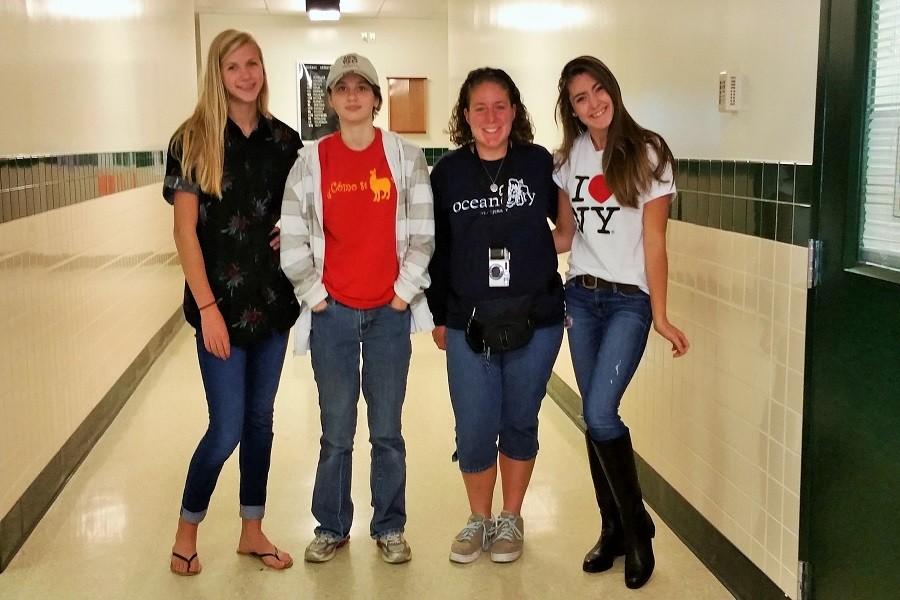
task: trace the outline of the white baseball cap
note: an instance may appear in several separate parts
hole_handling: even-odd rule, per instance
[[[338,57],[331,67],[326,80],[326,88],[330,89],[338,81],[346,74],[356,74],[364,78],[373,86],[379,86],[377,73],[370,60],[365,57],[355,53],[350,53]]]

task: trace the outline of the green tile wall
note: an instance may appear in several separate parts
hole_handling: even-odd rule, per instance
[[[138,151],[132,152],[98,153],[46,156],[0,156],[0,223],[6,222],[118,192],[162,181],[165,167],[165,151]],[[433,166],[441,156],[450,149],[445,147],[423,148],[428,166]]]
[[[139,151],[134,152],[94,153],[67,155],[41,156],[0,156],[0,223],[6,222],[118,192],[162,181],[165,167],[165,151]]]
[[[449,148],[443,147],[424,147],[423,151],[425,155],[428,166],[434,166],[439,158],[445,153],[449,151]]]
[[[677,220],[806,247],[809,238],[812,196],[812,165],[789,163],[769,163],[707,159],[677,159],[676,183],[679,193],[670,210],[670,217]]]

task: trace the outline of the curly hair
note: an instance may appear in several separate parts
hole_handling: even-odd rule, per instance
[[[510,139],[516,143],[530,143],[534,137],[534,128],[529,114],[522,100],[519,90],[509,75],[501,69],[486,67],[482,67],[469,72],[460,89],[457,102],[452,111],[448,127],[448,131],[451,141],[458,146],[463,146],[473,141],[472,131],[465,117],[465,111],[469,106],[472,91],[479,85],[486,82],[492,82],[499,85],[507,91],[511,105],[516,107],[515,115],[510,134]]]
[[[568,86],[572,79],[581,74],[586,74],[595,79],[609,95],[613,105],[613,116],[607,135],[606,147],[603,157],[603,169],[608,185],[623,206],[637,207],[639,195],[649,188],[653,180],[662,181],[668,167],[674,166],[674,157],[669,147],[660,134],[640,126],[626,110],[618,82],[608,67],[600,60],[591,56],[580,56],[570,61],[563,67],[558,83],[558,97],[556,105],[556,122],[562,125],[563,141],[557,152],[555,163],[557,167],[568,161],[575,141],[587,128],[576,115],[569,96]],[[648,154],[648,147],[655,156],[655,165]]]

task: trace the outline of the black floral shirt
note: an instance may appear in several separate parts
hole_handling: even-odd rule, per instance
[[[177,148],[173,151],[170,143],[162,195],[171,205],[177,190],[198,194],[200,202],[197,233],[205,264],[208,280],[228,328],[231,343],[240,346],[251,344],[267,337],[276,331],[287,331],[299,316],[299,308],[291,284],[280,269],[278,252],[269,247],[270,232],[280,218],[281,204],[286,179],[302,144],[296,131],[273,117],[259,119],[257,128],[248,138],[230,118],[225,127],[225,152],[221,200],[206,193],[184,177]],[[200,328],[200,312],[186,283],[183,308],[186,320],[196,328]]]

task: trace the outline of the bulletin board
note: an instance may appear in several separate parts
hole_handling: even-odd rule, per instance
[[[389,130],[400,133],[427,133],[426,120],[426,77],[388,77],[389,87]]]
[[[337,130],[338,126],[336,114],[328,107],[327,98],[326,79],[331,65],[325,64],[304,63],[298,61],[296,70],[297,82],[298,118],[299,132],[302,140],[309,141],[316,140]]]

